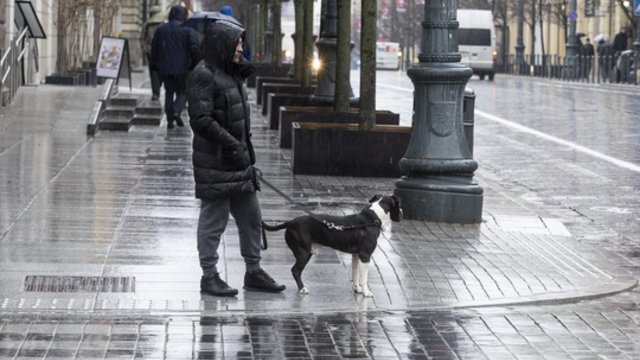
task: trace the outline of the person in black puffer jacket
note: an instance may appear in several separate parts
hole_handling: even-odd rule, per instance
[[[158,26],[154,35],[151,49],[150,68],[157,71],[165,89],[165,99],[164,108],[169,129],[174,127],[173,123],[176,122],[178,126],[185,126],[180,116],[186,105],[186,83],[189,72],[195,63],[200,60],[199,48],[197,34],[192,28],[180,26],[188,17],[188,11],[184,6],[176,5],[170,8],[168,21]]]
[[[277,284],[260,266],[261,254],[261,212],[256,193],[259,189],[258,171],[255,167],[255,153],[250,140],[250,118],[244,79],[254,72],[255,68],[242,58],[242,46],[244,39],[244,29],[228,22],[219,21],[207,26],[201,50],[205,58],[198,63],[190,74],[187,88],[190,122],[193,133],[193,163],[196,186],[195,193],[201,202],[197,236],[200,265],[203,271],[201,282],[201,292],[219,296],[234,296],[238,291],[230,287],[220,276],[217,269],[219,242],[228,222],[229,214],[233,215],[237,226],[241,252],[245,263],[244,289],[248,290],[274,292],[279,292],[285,289],[284,285]]]

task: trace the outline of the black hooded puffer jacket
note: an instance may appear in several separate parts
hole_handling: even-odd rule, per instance
[[[255,192],[259,186],[255,167],[255,154],[250,139],[250,125],[249,106],[243,80],[255,71],[254,67],[243,60],[239,63],[232,62],[238,40],[245,33],[242,28],[223,22],[216,22],[206,30],[202,46],[204,58],[193,70],[190,75],[187,88],[189,107],[190,124],[194,134],[193,145],[193,162],[197,198],[213,198],[220,195],[235,192]]]

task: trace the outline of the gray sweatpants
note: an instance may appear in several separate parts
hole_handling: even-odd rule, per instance
[[[219,259],[218,248],[221,237],[227,225],[230,214],[234,217],[238,230],[241,254],[244,259],[247,273],[260,269],[261,251],[261,212],[256,193],[240,193],[221,196],[214,199],[201,199],[201,207],[199,217],[197,233],[197,243],[200,265],[205,276],[218,272],[217,265]]]

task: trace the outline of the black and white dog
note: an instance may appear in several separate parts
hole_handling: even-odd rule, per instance
[[[352,272],[353,290],[367,297],[373,296],[368,286],[368,267],[372,254],[376,248],[379,235],[388,228],[392,221],[399,222],[402,218],[402,212],[399,197],[376,195],[369,200],[370,205],[365,208],[359,213],[345,216],[319,215],[304,215],[278,225],[272,226],[263,223],[263,229],[270,231],[285,229],[285,239],[288,246],[294,254],[296,261],[291,270],[298,287],[300,293],[305,294],[310,291],[301,280],[301,274],[313,254],[318,254],[318,245],[326,246],[344,252],[352,254]]]

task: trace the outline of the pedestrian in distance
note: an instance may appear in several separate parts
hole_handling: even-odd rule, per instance
[[[628,38],[627,31],[625,27],[622,27],[619,32],[615,35],[613,43],[613,49],[617,55],[626,50],[627,50],[628,44]]]
[[[584,51],[583,44],[581,38],[583,36],[576,36],[576,45],[575,56],[576,60],[574,64],[575,66],[574,70],[576,79],[582,79],[584,76],[585,65],[584,62]]]
[[[595,53],[595,49],[589,38],[586,38],[584,43],[582,47],[582,53],[584,65],[584,76],[588,79],[591,73],[591,70],[593,66],[594,57]]]
[[[171,6],[167,22],[158,26],[153,37],[151,63],[152,68],[158,72],[165,89],[165,97],[164,110],[166,115],[168,129],[174,128],[174,122],[179,126],[185,126],[180,116],[186,105],[186,83],[189,72],[199,59],[199,46],[196,32],[191,28],[179,26],[187,19],[188,13],[186,8],[179,5]]]
[[[162,11],[161,7],[156,5],[150,8],[150,18],[144,24],[142,29],[140,41],[143,53],[147,60],[152,93],[152,100],[156,101],[159,99],[161,84],[158,72],[151,65],[152,44],[155,31],[160,24],[165,23],[154,18]]]
[[[616,77],[616,82],[620,82],[622,76],[620,62],[622,53],[627,50],[628,46],[628,37],[626,27],[622,27],[618,33],[614,37],[613,45],[613,49],[615,53]]]
[[[598,62],[600,70],[600,77],[602,82],[611,81],[613,80],[613,71],[615,63],[614,59],[615,53],[613,49],[613,45],[605,39],[599,39],[597,50],[598,54]]]
[[[252,62],[252,57],[250,47],[247,41],[243,42],[243,56],[248,62]],[[222,14],[234,17],[232,7],[228,5],[222,5],[219,11]]]
[[[197,231],[197,244],[200,265],[203,273],[200,284],[201,292],[218,296],[235,296],[239,291],[231,287],[220,276],[218,266],[218,248],[230,214],[233,215],[238,231],[241,255],[245,263],[244,289],[249,291],[282,292],[286,287],[278,283],[260,267],[261,255],[262,215],[256,192],[260,190],[260,171],[254,167],[256,160],[250,132],[250,110],[244,80],[256,70],[242,56],[245,29],[225,21],[218,21],[207,26],[202,45],[203,58],[191,72],[188,84],[188,93],[190,124],[193,131],[192,157],[196,187],[195,194],[200,200],[200,211]]]

